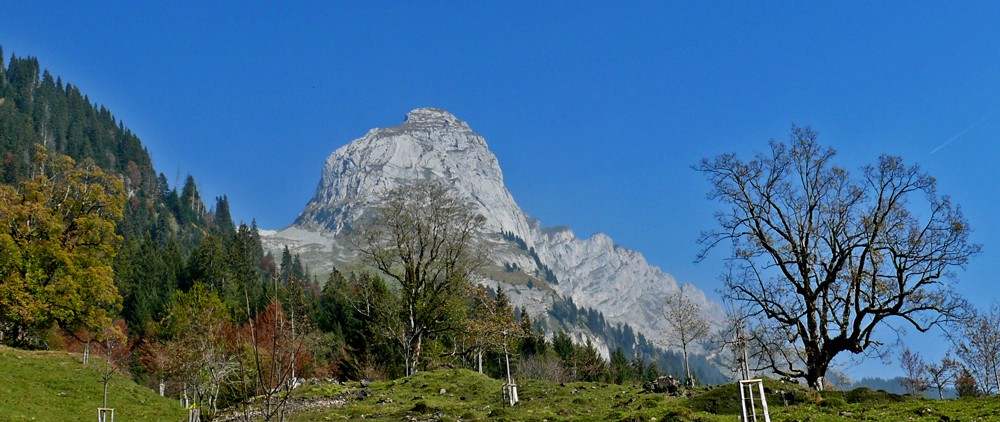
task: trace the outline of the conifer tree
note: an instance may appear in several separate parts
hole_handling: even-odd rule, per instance
[[[193,223],[197,224],[200,220],[204,212],[204,205],[201,200],[194,177],[188,174],[180,196],[181,216],[180,221],[184,224]]]
[[[231,218],[227,196],[224,195],[216,198],[217,199],[214,222],[219,232],[225,236],[233,236],[236,232],[233,220]]]
[[[293,274],[292,270],[293,266],[293,261],[292,256],[287,245],[285,245],[282,254],[280,265],[280,281],[285,282],[291,278]]]

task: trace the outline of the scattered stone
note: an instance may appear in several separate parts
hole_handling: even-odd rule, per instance
[[[849,411],[841,411],[839,414],[840,416],[845,417],[849,417],[853,416],[853,413]]]
[[[643,387],[646,393],[668,394],[672,396],[680,396],[681,392],[681,382],[671,376],[665,376],[656,379],[656,380],[644,383]]]
[[[444,388],[442,388],[439,390],[439,394],[442,395],[446,394],[447,392],[448,391]]]
[[[389,398],[384,398],[377,401],[376,404],[389,404],[393,403],[393,400]]]

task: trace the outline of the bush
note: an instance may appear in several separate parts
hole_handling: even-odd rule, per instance
[[[518,378],[547,381],[560,383],[573,381],[563,365],[559,359],[536,355],[532,355],[522,360],[518,368]]]
[[[968,369],[963,367],[959,373],[959,375],[956,379],[954,384],[958,397],[963,398],[969,397],[970,398],[974,398],[982,396],[982,394],[975,380],[972,376]]]

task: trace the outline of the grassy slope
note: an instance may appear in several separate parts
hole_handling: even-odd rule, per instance
[[[571,383],[563,385],[538,381],[523,381],[520,386],[521,402],[513,408],[503,409],[499,404],[501,382],[466,370],[443,370],[383,383],[374,383],[367,389],[368,397],[353,400],[343,408],[295,413],[290,421],[366,420],[396,421],[403,420],[464,421],[472,420],[563,421],[609,420],[614,421],[732,421],[738,419],[737,389],[732,385],[701,391],[690,400],[643,393],[640,388],[599,383]],[[1000,398],[942,401],[912,398],[864,389],[846,392],[815,393],[793,385],[767,381],[768,399],[772,421],[968,421],[1000,420]],[[300,397],[334,397],[364,389],[356,384],[344,386],[309,386],[298,389],[294,394]],[[791,391],[789,406],[775,393],[779,390]],[[442,396],[440,388],[448,390]]]
[[[61,352],[39,352],[18,350],[0,346],[0,421],[85,421],[96,420],[96,410],[102,405],[103,385],[97,368],[84,366],[80,356]],[[150,390],[122,377],[115,377],[109,386],[108,406],[114,408],[116,421],[186,421],[187,413],[176,401],[161,397]],[[95,366],[100,360],[94,359],[90,363]]]

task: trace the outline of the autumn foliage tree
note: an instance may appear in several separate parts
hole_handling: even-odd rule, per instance
[[[890,329],[906,326],[923,332],[940,323],[965,318],[967,304],[950,289],[951,273],[980,252],[980,246],[967,242],[971,229],[960,210],[947,196],[939,196],[935,179],[914,165],[905,165],[900,157],[881,156],[875,164],[864,166],[857,175],[833,164],[835,150],[820,145],[812,129],[793,127],[789,144],[771,142],[769,151],[746,161],[731,153],[704,160],[694,168],[704,174],[713,187],[707,196],[727,206],[717,214],[718,228],[703,234],[700,240],[706,247],[699,259],[718,244],[730,244],[735,276],[727,281],[726,297],[746,306],[749,316],[770,321],[770,332],[779,333],[794,352],[773,361],[770,369],[779,375],[804,378],[811,387],[821,389],[830,361],[843,352],[857,354],[883,351],[878,335],[879,327]]]
[[[116,221],[122,217],[122,209],[126,198],[120,178],[106,173],[90,160],[77,163],[68,157],[56,154],[49,155],[41,145],[36,145],[32,177],[15,187],[7,185],[0,186],[0,288],[0,337],[3,343],[20,346],[41,345],[42,333],[55,325],[69,332],[77,332],[81,327],[90,332],[99,332],[110,323],[110,317],[121,307],[121,298],[112,282],[112,263],[121,239],[115,232]]]
[[[103,387],[103,407],[108,407],[108,390],[111,379],[116,374],[127,375],[132,352],[132,343],[128,337],[126,324],[124,320],[118,319],[104,328],[98,339],[99,343],[96,352],[104,361],[99,369]]]
[[[506,294],[498,287],[495,297],[491,300],[484,289],[478,287],[473,289],[471,296],[475,302],[470,317],[466,319],[464,332],[473,352],[476,356],[478,370],[482,374],[482,357],[484,352],[493,351],[503,354],[506,375],[509,383],[513,381],[510,372],[510,355],[520,340],[524,338],[526,334],[523,330],[521,325],[516,319]]]
[[[195,283],[188,292],[178,291],[171,297],[166,317],[156,325],[157,338],[148,339],[142,347],[142,359],[148,370],[170,384],[173,390],[178,392],[181,397],[215,411],[223,385],[234,379],[239,366],[235,338],[236,332],[232,325],[230,312],[218,294],[202,283]]]
[[[926,365],[918,352],[915,352],[905,347],[900,353],[900,366],[904,374],[900,382],[908,394],[915,396],[920,395],[929,388],[930,385],[926,369]]]
[[[944,389],[948,386],[953,384],[962,365],[958,362],[952,359],[950,352],[938,363],[929,364],[925,365],[929,386],[934,388],[938,391],[939,400],[944,400]]]

